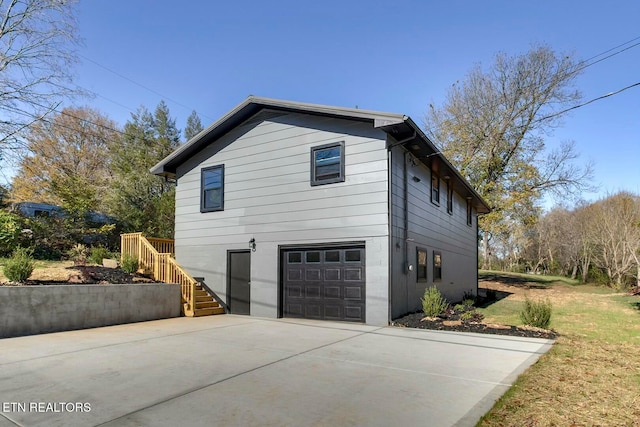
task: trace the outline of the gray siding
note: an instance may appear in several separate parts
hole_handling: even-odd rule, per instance
[[[472,226],[467,226],[466,215],[466,200],[454,191],[453,215],[447,213],[447,197],[446,184],[441,176],[439,206],[431,203],[431,170],[421,163],[417,165],[407,164],[408,222],[408,238],[405,246],[404,174],[403,170],[406,150],[401,147],[396,147],[392,149],[391,183],[392,227],[391,231],[392,249],[392,318],[422,309],[420,300],[426,287],[435,285],[451,303],[461,300],[464,292],[477,292],[477,223],[475,213]],[[417,248],[427,249],[427,282],[417,282]],[[442,280],[437,282],[433,280],[433,251],[442,252]],[[414,266],[412,271],[408,271],[407,264]],[[417,182],[412,177],[416,177],[421,181]]]
[[[278,245],[309,244],[328,242],[366,242],[367,324],[388,324],[388,187],[386,134],[363,123],[298,114],[285,114],[261,120],[252,120],[223,136],[178,168],[178,184],[176,194],[176,255],[179,263],[192,275],[205,277],[205,282],[225,300],[227,289],[226,267],[228,250],[248,249],[250,239],[255,238],[257,247],[251,258],[251,315],[275,318],[278,314],[279,270]],[[345,142],[345,182],[311,187],[310,182],[310,147],[339,141]],[[225,164],[224,211],[200,213],[200,172],[203,167]]]

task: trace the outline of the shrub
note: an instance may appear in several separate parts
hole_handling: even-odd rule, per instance
[[[77,244],[67,251],[68,257],[76,264],[82,265],[86,263],[89,250],[85,245],[81,244]]]
[[[122,259],[122,270],[130,274],[134,273],[138,270],[139,266],[139,262],[137,258],[137,257],[127,254],[125,254]]]
[[[13,214],[0,210],[0,256],[11,254],[18,244],[18,240],[20,236],[21,229],[20,218]]]
[[[468,309],[473,307],[475,304],[475,298],[466,298],[462,301],[462,305],[466,308]]]
[[[434,286],[433,286],[426,289],[425,290],[423,298],[421,300],[423,309],[425,316],[430,317],[435,317],[441,314],[446,308],[448,304],[446,300],[442,296],[439,290]]]
[[[548,298],[544,301],[532,301],[526,296],[523,309],[520,313],[520,317],[523,323],[527,325],[545,329],[548,329],[550,322],[552,310],[552,305]]]
[[[89,262],[96,264],[102,264],[104,258],[112,258],[112,254],[106,247],[99,246],[91,248],[89,257],[88,258]]]
[[[12,257],[6,261],[3,270],[5,277],[11,281],[14,282],[22,283],[28,279],[35,267],[33,259],[30,252],[24,248],[17,248],[13,253]]]

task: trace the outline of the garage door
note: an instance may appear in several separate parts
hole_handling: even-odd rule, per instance
[[[331,247],[283,250],[282,263],[283,261],[284,317],[365,322],[365,247],[357,247]]]

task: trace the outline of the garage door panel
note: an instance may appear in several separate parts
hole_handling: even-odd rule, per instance
[[[287,280],[290,281],[301,281],[303,277],[303,272],[301,268],[300,269],[294,268],[290,268],[287,272]]]
[[[346,306],[344,315],[345,319],[350,320],[360,321],[359,319],[365,318],[364,317],[364,308],[360,306]]]
[[[325,281],[339,281],[341,278],[341,270],[338,268],[328,268],[324,270],[325,276]]]
[[[340,299],[341,297],[341,291],[342,287],[338,286],[329,286],[325,285],[324,288],[324,298],[327,299]]]
[[[287,289],[287,297],[292,298],[302,298],[303,295],[302,290],[302,286],[298,285],[290,285]]]
[[[344,280],[347,281],[361,281],[362,279],[362,269],[358,268],[357,269],[351,268],[345,268],[344,271]]]
[[[339,247],[306,249],[300,248],[285,250],[282,258],[285,272],[283,281],[284,293],[284,317],[302,317],[311,319],[342,320],[365,322],[365,289],[364,266],[365,256],[364,247]]]
[[[321,298],[321,287],[320,285],[310,286],[312,285],[309,285],[305,286],[305,295],[306,299],[317,299]]]
[[[363,291],[362,287],[358,287],[346,286],[344,288],[344,299],[347,300],[359,300],[357,301],[363,300],[363,294],[362,296]]]

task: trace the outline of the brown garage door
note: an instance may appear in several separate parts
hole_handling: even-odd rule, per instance
[[[365,247],[357,247],[334,247],[289,249],[283,250],[282,260],[283,264],[284,317],[365,322]]]

